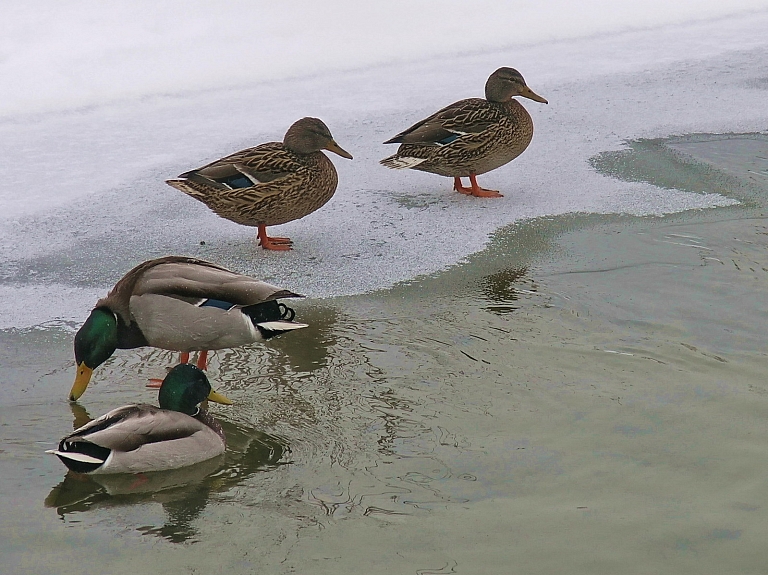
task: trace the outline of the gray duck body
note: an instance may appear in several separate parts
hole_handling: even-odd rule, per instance
[[[132,404],[117,408],[86,424],[61,440],[57,450],[52,450],[69,468],[81,473],[96,474],[134,473],[169,470],[196,464],[224,453],[226,445],[225,437],[220,424],[202,408],[195,416],[146,404]]]
[[[116,315],[118,323],[118,348],[125,349],[143,346],[186,352],[236,347],[267,338],[244,310],[283,298],[302,297],[298,294],[250,277],[239,274],[207,261],[180,256],[167,256],[144,262],[130,270],[114,287],[106,297],[99,300],[94,308],[107,308]],[[302,324],[291,325],[274,314],[261,323],[278,322],[288,329],[306,326]],[[202,305],[207,299],[230,303],[231,309]]]

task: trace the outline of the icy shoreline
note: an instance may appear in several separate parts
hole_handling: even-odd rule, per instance
[[[657,188],[648,184],[620,182],[596,173],[586,160],[598,152],[622,148],[626,140],[698,132],[760,131],[768,124],[763,85],[768,48],[762,32],[768,27],[768,11],[755,15],[464,56],[261,84],[248,88],[141,99],[65,113],[53,113],[0,123],[0,141],[9,168],[0,187],[0,244],[4,260],[0,272],[11,310],[0,308],[0,327],[35,325],[39,318],[17,312],[27,300],[47,299],[46,289],[55,295],[59,284],[91,293],[105,289],[137,261],[169,253],[198,255],[315,297],[355,294],[384,288],[423,274],[435,273],[481,249],[495,229],[524,219],[572,213],[655,215],[734,204],[733,198]],[[296,250],[288,254],[266,254],[252,242],[256,231],[219,219],[204,206],[164,185],[163,180],[188,168],[252,144],[281,138],[287,125],[304,114],[324,118],[338,142],[355,156],[354,162],[335,161],[341,178],[337,194],[321,211],[276,229],[295,240]],[[450,101],[480,93],[488,73],[500,64],[518,67],[532,88],[550,100],[549,107],[525,101],[537,127],[532,145],[518,160],[483,177],[482,184],[506,193],[501,200],[479,200],[452,193],[448,179],[427,174],[388,171],[377,164],[392,148],[379,142]],[[63,301],[60,318],[85,317],[84,296]]]

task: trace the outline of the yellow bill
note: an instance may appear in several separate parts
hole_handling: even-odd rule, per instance
[[[217,403],[227,405],[231,405],[234,403],[223,395],[213,390],[212,389],[206,399]]]
[[[71,389],[69,396],[69,401],[76,401],[85,391],[90,381],[93,370],[83,363],[79,363],[75,381]]]

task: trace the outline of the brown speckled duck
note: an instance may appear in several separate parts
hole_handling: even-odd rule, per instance
[[[329,150],[349,160],[353,157],[335,142],[328,127],[319,119],[308,117],[297,121],[286,132],[283,142],[271,142],[237,152],[197,169],[181,174],[177,179],[167,180],[168,184],[202,202],[220,216],[240,224],[258,228],[258,238],[262,248],[273,250],[291,250],[292,241],[288,238],[267,236],[266,227],[286,223],[303,217],[317,210],[332,198],[339,180],[333,163],[319,150]]]
[[[485,86],[485,99],[477,98],[464,99],[449,105],[383,143],[401,143],[397,153],[380,161],[384,166],[396,169],[411,168],[454,178],[454,190],[465,194],[481,197],[503,197],[498,191],[484,189],[477,184],[476,176],[493,170],[513,160],[527,148],[533,136],[533,123],[530,115],[513,96],[521,96],[546,104],[547,100],[533,92],[526,84],[521,74],[513,68],[501,67],[490,76]],[[461,177],[469,177],[471,186],[467,189],[461,185]]]

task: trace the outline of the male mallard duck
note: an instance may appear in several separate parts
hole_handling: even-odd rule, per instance
[[[204,461],[224,453],[226,442],[222,427],[199,404],[207,399],[221,404],[232,404],[227,398],[213,391],[205,374],[194,365],[180,364],[169,371],[159,391],[159,408],[148,404],[132,404],[117,408],[84,425],[62,439],[57,449],[46,451],[56,455],[72,471],[89,474],[136,473],[175,469]]]
[[[75,336],[74,349],[77,366],[77,375],[69,397],[72,402],[84,393],[94,369],[108,359],[116,350],[148,346],[184,352],[182,362],[187,362],[189,351],[201,351],[200,367],[205,365],[205,351],[242,346],[292,330],[308,326],[292,321],[295,311],[278,302],[278,298],[302,296],[231,271],[207,261],[179,256],[168,256],[142,263],[130,270],[96,306]]]
[[[260,244],[265,250],[291,250],[290,238],[267,237],[266,227],[281,224],[301,218],[317,210],[332,198],[339,179],[333,164],[320,150],[326,149],[348,159],[353,157],[335,142],[327,126],[320,119],[307,117],[297,121],[286,132],[283,142],[270,142],[232,154],[200,168],[189,171],[166,183],[204,203],[218,215],[240,224],[257,227]]]
[[[526,84],[521,74],[515,69],[503,67],[495,71],[489,78],[485,86],[485,99],[475,98],[461,100],[446,107],[383,143],[401,143],[397,153],[380,161],[384,166],[396,169],[411,168],[454,178],[454,190],[465,194],[482,197],[503,197],[498,191],[483,189],[476,183],[476,176],[500,167],[519,156],[528,146],[533,136],[533,123],[531,117],[514,96],[521,96],[546,104],[547,100],[534,93]],[[468,189],[461,185],[461,177],[469,177],[471,185]]]

